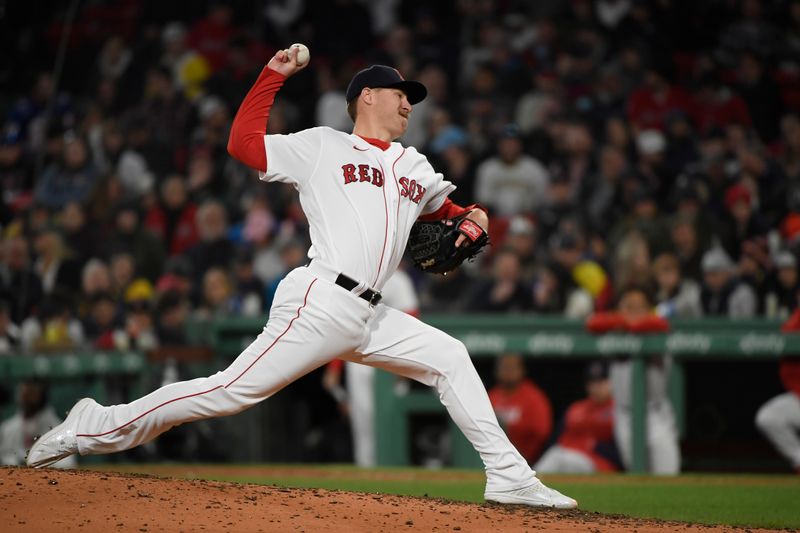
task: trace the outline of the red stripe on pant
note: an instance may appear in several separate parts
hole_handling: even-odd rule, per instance
[[[293,324],[295,320],[299,318],[301,310],[306,306],[308,297],[312,286],[317,282],[316,277],[309,286],[305,294],[303,304],[298,308],[296,316],[290,321],[286,328],[246,369],[230,382],[226,385],[218,385],[208,390],[184,396],[170,400],[156,406],[135,418],[116,428],[100,434],[78,434],[77,437],[100,437],[105,436],[120,430],[162,407],[181,400],[207,394],[212,392],[221,388],[228,388],[241,378],[245,374],[265,355],[266,355],[289,330]]]

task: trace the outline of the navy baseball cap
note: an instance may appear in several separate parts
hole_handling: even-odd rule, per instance
[[[427,95],[427,89],[423,84],[417,81],[405,80],[397,69],[383,65],[373,65],[356,73],[352,79],[347,89],[346,96],[346,100],[348,104],[360,95],[363,88],[396,88],[401,90],[405,93],[410,104],[413,105],[423,100]]]

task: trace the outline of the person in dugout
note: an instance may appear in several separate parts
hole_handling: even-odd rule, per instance
[[[498,419],[505,430],[510,440],[529,463],[535,462],[551,434],[553,427],[552,407],[546,394],[538,387],[534,381],[527,377],[523,359],[519,354],[509,353],[500,356],[497,361],[495,372],[497,383],[489,392],[489,397]]]
[[[659,475],[677,475],[680,471],[681,455],[675,414],[667,393],[672,361],[670,356],[648,357],[646,368],[646,418],[647,434],[646,439],[648,472]],[[593,334],[628,333],[642,335],[662,333],[669,331],[669,322],[656,314],[654,298],[649,290],[641,285],[634,284],[625,287],[619,292],[616,302],[615,311],[598,312],[588,318],[586,328]],[[621,356],[611,361],[610,376],[614,405],[614,430],[616,443],[624,466],[629,470],[632,462],[632,415],[633,399],[631,394],[632,362],[631,357]]]
[[[613,472],[621,469],[620,459],[614,440],[614,404],[612,396],[608,365],[601,361],[594,361],[585,368],[584,374],[587,397],[574,402],[567,408],[563,422],[563,428],[555,444],[548,449],[535,465],[534,469],[540,473],[561,473],[584,474],[603,472]]]
[[[800,475],[800,357],[787,356],[780,359],[779,368],[781,381],[787,391],[774,397],[761,406],[756,415],[755,422],[758,428],[781,454],[789,461],[792,468]],[[782,326],[781,331],[787,334],[800,334],[800,309],[797,309]]]

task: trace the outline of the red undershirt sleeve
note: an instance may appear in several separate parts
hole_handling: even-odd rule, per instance
[[[266,133],[270,110],[278,91],[286,80],[285,76],[265,66],[261,73],[241,104],[232,124],[227,148],[230,155],[241,162],[252,168],[265,172],[267,168],[267,158],[264,140]]]
[[[447,197],[440,208],[433,212],[419,217],[418,219],[424,221],[431,221],[447,219],[457,216],[470,211],[476,208],[480,209],[488,214],[488,212],[486,208],[478,204],[474,204],[464,207],[457,205],[448,198]]]

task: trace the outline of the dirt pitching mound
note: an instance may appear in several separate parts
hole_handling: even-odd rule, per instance
[[[579,511],[538,510],[516,506],[482,505],[421,498],[316,489],[295,489],[249,484],[163,478],[149,476],[86,471],[35,470],[24,468],[0,468],[0,523],[3,531],[48,532],[80,531],[85,532],[235,531],[240,532],[305,531],[355,532],[360,531],[476,531],[636,531],[640,533],[652,531],[732,531],[736,528],[692,525],[683,523],[644,520]]]

